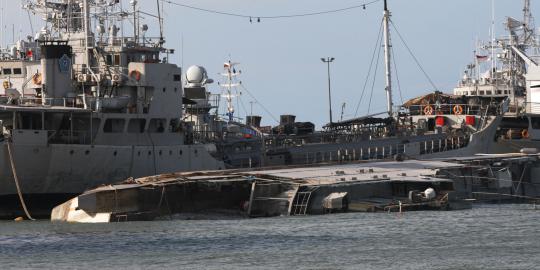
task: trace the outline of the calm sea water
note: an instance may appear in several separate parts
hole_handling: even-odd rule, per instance
[[[101,224],[61,224],[44,221],[15,223],[11,222],[0,222],[0,269],[23,268],[79,268],[180,269],[540,269],[540,210],[532,210],[532,205],[482,205],[470,210],[447,212],[409,212],[402,215],[382,213],[354,213],[322,216],[227,220],[179,220]]]

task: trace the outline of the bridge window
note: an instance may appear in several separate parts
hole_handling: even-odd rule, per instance
[[[164,133],[165,131],[165,123],[166,123],[165,119],[151,119],[149,124],[148,131],[148,132],[153,133]]]
[[[145,129],[146,121],[146,119],[130,119],[129,123],[128,124],[128,132],[131,133],[143,133]]]
[[[124,130],[125,123],[125,119],[107,119],[104,124],[103,131],[106,133],[122,133]]]
[[[12,74],[12,70],[9,68],[4,68],[2,72],[4,75],[10,75]]]
[[[22,69],[20,68],[14,68],[13,70],[13,74],[17,75],[21,75],[22,73]]]
[[[540,117],[531,117],[531,125],[533,129],[540,129]]]

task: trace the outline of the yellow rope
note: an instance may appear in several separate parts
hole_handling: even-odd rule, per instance
[[[33,220],[34,220],[30,214],[26,206],[21,190],[19,184],[18,176],[17,175],[15,165],[12,154],[11,148],[11,144],[8,140],[6,143],[10,160],[12,172],[17,191],[20,201],[21,204],[26,215],[28,219]]]

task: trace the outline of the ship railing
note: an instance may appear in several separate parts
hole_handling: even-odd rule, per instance
[[[396,155],[401,154],[406,156],[418,154],[422,155],[442,152],[460,149],[468,146],[470,137],[466,136],[452,136],[447,138],[440,138],[417,142],[419,149],[411,151],[405,144],[400,143],[392,145],[355,147],[343,148],[337,150],[309,152],[292,158],[295,160],[293,162],[297,164],[312,164],[328,162],[346,162],[368,160],[376,160],[391,159],[396,157]]]
[[[412,105],[408,107],[410,114],[415,115],[440,115],[457,114],[457,113],[465,115],[482,115],[485,109],[485,107],[481,105],[476,105],[462,104],[456,103],[458,104],[436,104],[416,105]]]
[[[525,102],[524,104],[525,112],[528,112],[532,114],[538,114],[539,111],[540,113],[540,102]],[[521,113],[524,113],[522,110]]]
[[[450,137],[431,140],[420,142],[420,154],[430,154],[463,148],[467,146],[471,137],[464,135],[466,136],[454,136]]]
[[[25,96],[23,97],[19,97],[18,99],[14,100],[14,104],[20,106],[57,106],[71,108],[81,108],[82,106],[80,99],[76,97],[56,98],[43,98],[32,96]]]

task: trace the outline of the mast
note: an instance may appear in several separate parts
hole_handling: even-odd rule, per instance
[[[89,38],[90,28],[90,11],[89,7],[88,0],[84,0],[83,4],[84,20],[84,25],[85,45],[85,60],[86,68],[90,70],[89,41],[88,43]]]
[[[233,87],[232,80],[231,62],[229,59],[229,64],[226,68],[227,74],[227,82],[226,86],[227,92],[227,114],[229,118],[229,122],[232,122],[234,119],[234,108],[232,100],[232,85]]]
[[[225,96],[227,104],[227,110],[226,114],[228,117],[228,121],[231,122],[234,120],[234,116],[235,110],[233,102],[233,88],[240,85],[242,82],[235,83],[234,78],[242,72],[236,70],[235,65],[236,67],[239,63],[229,61],[224,63],[224,73],[220,74],[226,78],[226,83],[222,84],[218,84],[225,89],[226,94]]]
[[[384,0],[384,15],[383,19],[384,35],[384,43],[385,63],[386,77],[385,75],[386,85],[385,89],[387,98],[387,111],[390,117],[393,115],[392,87],[391,76],[391,64],[390,39],[389,26],[389,22],[391,15],[388,9],[387,0]]]
[[[530,45],[528,44],[530,40],[531,39],[535,37],[533,37],[534,33],[534,30],[530,28],[530,24],[533,22],[531,21],[532,15],[530,9],[530,0],[524,0],[524,4],[523,13],[524,17],[523,21],[524,39],[523,41],[524,45]]]

